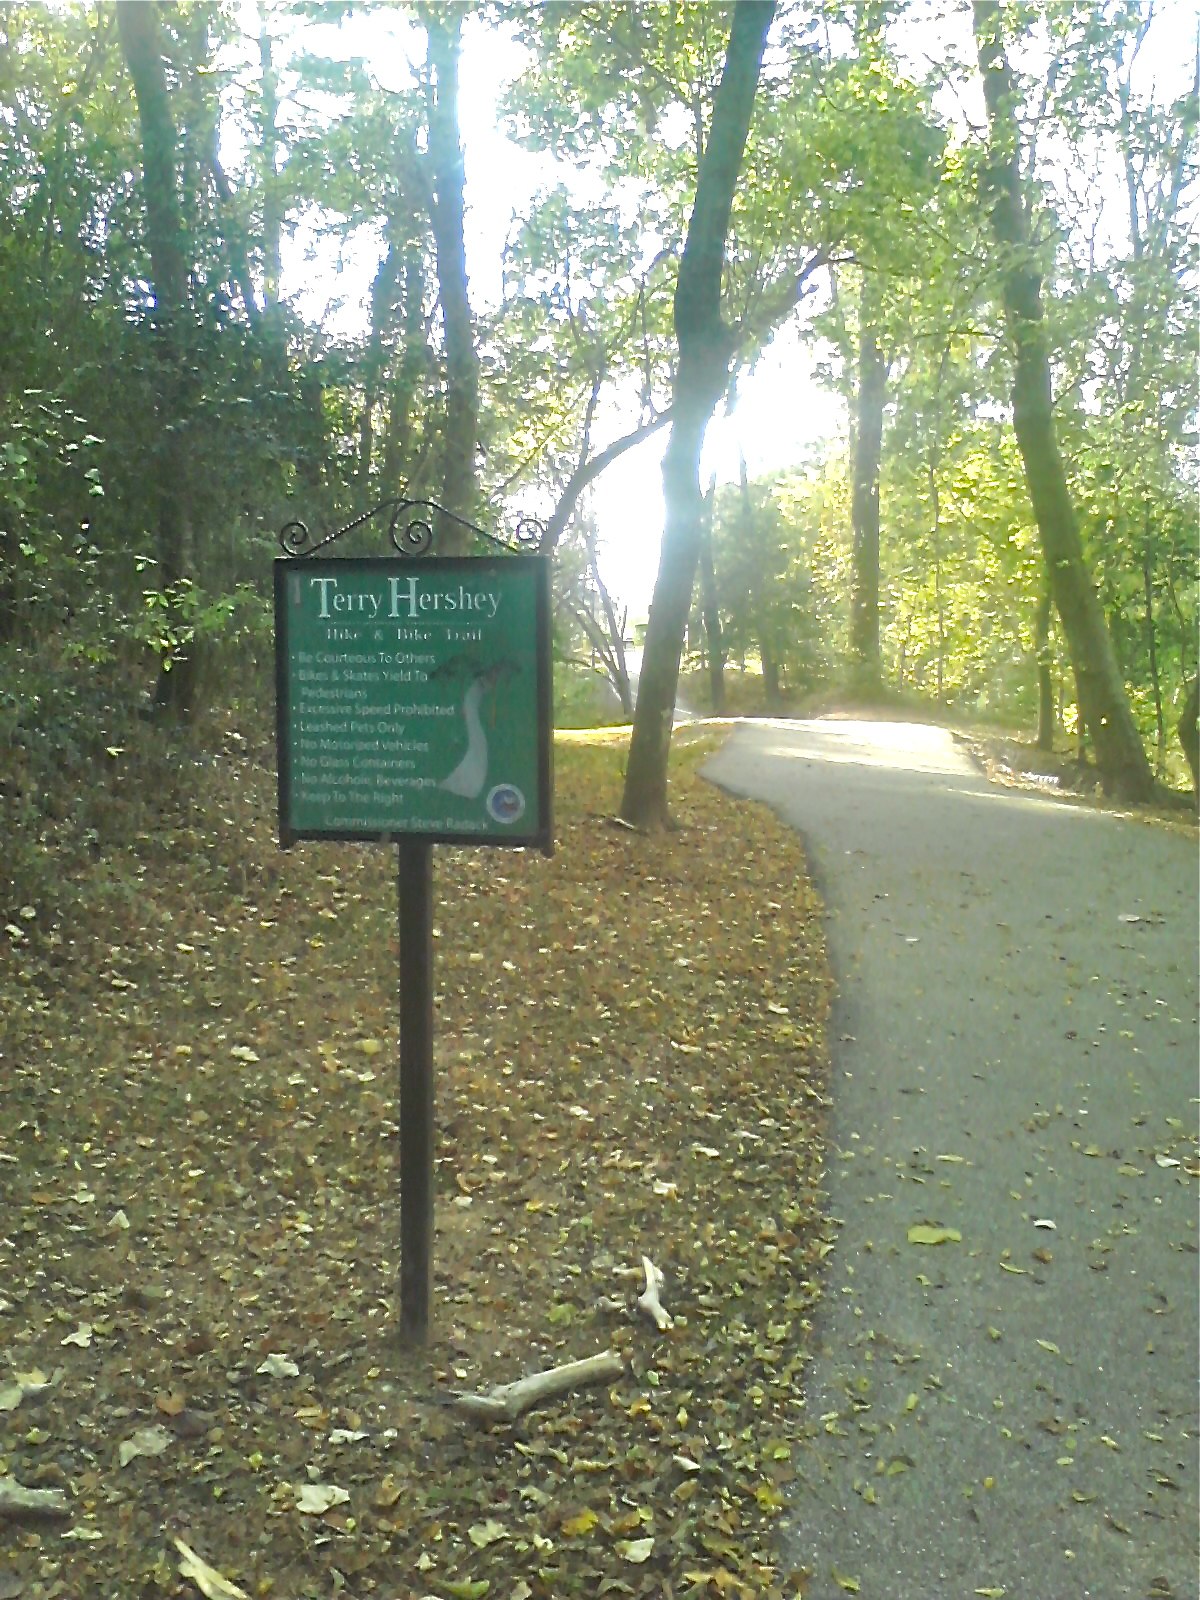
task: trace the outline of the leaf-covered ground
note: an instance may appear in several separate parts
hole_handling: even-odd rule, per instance
[[[620,735],[566,737],[558,744],[557,854],[437,850],[438,1208],[433,1341],[418,1354],[397,1345],[396,919],[392,852],[344,845],[276,848],[271,751],[230,731],[215,754],[171,778],[118,749],[105,791],[125,830],[116,843],[65,818],[21,862],[57,862],[33,902],[6,904],[0,1016],[0,1477],[64,1492],[70,1516],[50,1524],[0,1519],[0,1597],[312,1596],[455,1597],[798,1595],[804,1580],[776,1566],[772,1531],[795,1467],[806,1353],[825,1240],[821,1188],[828,984],[816,901],[796,839],[763,810],[734,803],[694,776],[706,736],[676,758],[676,834],[648,839],[611,825],[624,751]],[[621,1379],[553,1400],[508,1427],[482,1428],[454,1411],[450,1398],[609,1348],[627,1361]],[[669,1332],[635,1311],[643,1254],[664,1269]]]

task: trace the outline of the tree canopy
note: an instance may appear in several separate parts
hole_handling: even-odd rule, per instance
[[[833,693],[918,693],[965,711],[1047,723],[1090,746],[1104,776],[1133,793],[1175,769],[1174,732],[1196,679],[1195,260],[1197,83],[1171,19],[1147,0],[1042,9],[976,4],[972,19],[889,3],[734,5],[310,4],[184,0],[170,7],[11,4],[0,9],[0,285],[9,314],[0,361],[0,651],[45,650],[71,671],[85,663],[129,703],[191,716],[222,679],[221,658],[263,663],[274,531],[292,516],[332,527],[389,494],[428,497],[491,526],[538,513],[557,566],[564,683],[587,657],[624,673],[620,546],[653,530],[654,507],[630,505],[625,527],[596,526],[588,495],[634,444],[658,436],[669,467],[690,427],[689,554],[668,541],[649,675],[660,725],[675,701],[673,659],[730,659],[773,709]],[[783,330],[798,363],[823,375],[829,403],[820,429],[792,403],[781,357],[772,468],[717,488],[705,547],[699,397],[732,420]],[[741,138],[725,140],[720,111],[736,21],[763,23]],[[480,59],[495,60],[497,128],[482,127],[468,86]],[[704,223],[714,161],[727,159],[728,217],[718,230]],[[0,706],[10,736],[37,722],[28,693],[15,687]],[[664,815],[666,739],[659,740],[654,810]],[[502,199],[503,235],[478,226]]]

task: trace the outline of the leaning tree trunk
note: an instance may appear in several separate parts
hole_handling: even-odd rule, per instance
[[[860,303],[860,313],[857,410],[853,459],[851,516],[853,536],[851,614],[850,618],[851,688],[855,695],[870,700],[880,699],[883,690],[880,642],[880,470],[887,375],[887,363],[879,347],[875,322],[874,294],[869,276],[864,274]]]
[[[621,809],[621,816],[636,826],[668,827],[667,772],[680,660],[699,550],[703,512],[698,463],[707,425],[727,382],[731,340],[721,317],[721,277],[734,188],[741,167],[767,34],[775,9],[774,0],[741,0],[734,10],[722,77],[715,96],[708,142],[699,165],[696,196],[680,266],[674,301],[674,321],[679,353],[673,392],[672,429],[663,460],[665,523],[659,566],[650,612]]]
[[[142,148],[146,238],[155,304],[156,384],[157,435],[153,443],[152,477],[155,485],[159,584],[167,604],[167,621],[174,643],[163,656],[155,696],[155,705],[185,717],[194,708],[198,667],[196,646],[184,605],[185,590],[192,580],[193,552],[187,501],[187,452],[183,429],[185,356],[184,331],[187,313],[187,273],[182,216],[176,177],[176,139],[161,45],[158,8],[135,0],[120,0],[116,10],[119,37],[137,100]]]
[[[1000,39],[1002,9],[999,0],[973,0],[974,27],[988,116],[990,155],[984,181],[990,202],[992,226],[1001,258],[1003,304],[1014,369],[1012,398],[1014,426],[1055,603],[1078,684],[1081,714],[1094,748],[1104,789],[1126,800],[1147,800],[1154,794],[1155,782],[1132,713],[1105,619],[1088,570],[1054,424],[1049,339],[1041,299],[1042,276],[1035,262],[1026,210],[1022,199],[1014,81]]]
[[[459,131],[458,101],[462,14],[458,8],[430,6],[423,9],[428,39],[428,152],[432,179],[430,213],[434,239],[444,338],[446,393],[442,437],[442,504],[448,512],[469,520],[477,513],[477,457],[480,374],[468,290],[464,235],[464,163]],[[464,553],[468,544],[466,529],[446,518],[438,534],[438,548],[444,554]]]

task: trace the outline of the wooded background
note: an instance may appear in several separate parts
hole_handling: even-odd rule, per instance
[[[1195,261],[1196,42],[1145,0],[1053,4],[525,4],[384,6],[412,64],[391,88],[328,27],[380,9],[364,4],[9,4],[0,9],[0,456],[0,741],[10,752],[3,794],[20,811],[67,747],[103,758],[121,715],[150,707],[185,722],[230,687],[269,696],[269,579],[278,528],[293,515],[329,530],[387,496],[427,497],[493,528],[539,513],[555,556],[557,649],[563,664],[605,662],[629,710],[620,598],[603,585],[588,487],[624,450],[663,429],[668,536],[649,635],[624,814],[646,822],[663,815],[670,714],[681,659],[704,663],[717,710],[729,661],[752,673],[768,711],[835,689],[869,701],[899,690],[1083,743],[1113,791],[1147,799],[1171,766],[1180,716],[1194,757],[1196,648]],[[798,415],[793,468],[719,487],[699,478],[703,431],[785,327],[811,345],[850,422],[844,440],[813,450]],[[494,302],[476,296],[464,176],[496,158],[461,141],[460,62],[494,40],[521,46],[501,117],[507,138],[553,157],[556,180],[514,206]],[[358,319],[305,314],[303,239],[317,237],[371,263],[371,291]]]

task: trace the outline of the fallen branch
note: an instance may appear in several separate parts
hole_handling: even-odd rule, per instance
[[[210,1565],[180,1538],[175,1537],[173,1541],[182,1559],[179,1568],[180,1576],[190,1579],[200,1590],[207,1600],[249,1600],[247,1593]]]
[[[674,1326],[673,1319],[663,1306],[659,1297],[665,1282],[664,1274],[648,1257],[642,1256],[642,1265],[646,1278],[646,1287],[636,1302],[640,1310],[653,1320],[660,1331],[666,1331]]]
[[[495,1388],[485,1395],[456,1394],[451,1401],[455,1408],[483,1420],[511,1422],[528,1409],[548,1398],[587,1384],[607,1381],[620,1377],[626,1368],[620,1355],[610,1351],[559,1366]]]
[[[62,1490],[46,1488],[27,1488],[8,1476],[0,1476],[0,1518],[49,1520],[69,1517],[71,1513],[65,1495]]]

